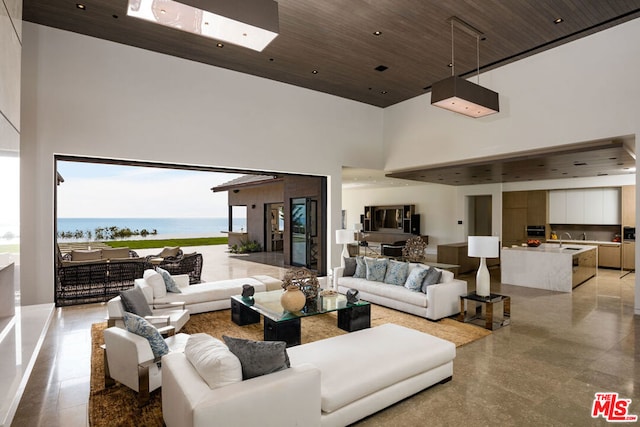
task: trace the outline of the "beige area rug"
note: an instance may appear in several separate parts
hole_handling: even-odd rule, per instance
[[[161,389],[152,393],[150,403],[140,409],[137,404],[137,394],[128,388],[118,384],[105,390],[104,382],[103,350],[99,347],[104,343],[102,331],[106,328],[106,322],[92,324],[92,347],[91,378],[89,404],[89,421],[91,426],[162,426],[161,397]],[[424,332],[453,342],[458,347],[489,335],[491,332],[475,325],[462,323],[446,318],[434,323],[426,319],[383,307],[372,305],[371,318],[371,327],[389,323],[394,323]],[[181,331],[189,334],[204,332],[218,338],[224,335],[258,340],[262,339],[263,333],[262,324],[242,326],[235,325],[230,319],[230,309],[193,315]],[[301,323],[302,342],[305,343],[348,333],[337,328],[336,312],[304,318]]]

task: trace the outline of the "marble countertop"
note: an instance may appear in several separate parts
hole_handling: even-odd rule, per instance
[[[570,255],[579,254],[590,250],[597,249],[597,246],[589,245],[585,245],[565,244],[563,240],[562,248],[555,244],[546,243],[542,244],[538,247],[528,247],[518,246],[509,248],[507,247],[503,248],[503,250],[513,250],[517,251],[538,252],[549,253],[566,254]]]
[[[621,242],[606,241],[588,240],[568,240],[562,239],[563,247],[565,242],[566,243],[576,243],[589,245],[590,244],[594,245],[598,244],[602,244],[621,245]],[[546,241],[548,242],[547,243],[555,244],[556,243],[560,243],[560,239],[550,239]]]

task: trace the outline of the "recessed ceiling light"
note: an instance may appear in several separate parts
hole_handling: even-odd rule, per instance
[[[556,18],[553,22],[555,23],[553,24],[559,24],[565,21],[564,20],[564,19],[560,17]]]
[[[384,65],[380,65],[374,68],[377,71],[382,72],[388,69],[388,67]]]
[[[219,48],[223,48],[224,46],[224,44],[219,42],[215,45]]]
[[[118,19],[120,17],[116,14],[114,14],[111,16],[115,19]]]
[[[166,14],[166,10],[165,9],[161,9],[160,12],[162,14]]]
[[[380,31],[374,31],[373,34],[374,36],[378,36],[382,35],[382,32]]]
[[[207,20],[205,23],[204,21],[204,25],[207,25],[208,27],[209,23]]]
[[[389,93],[385,90],[384,90],[379,93],[383,94],[385,94]]]
[[[453,66],[453,63],[449,63],[447,66],[450,68],[454,67]]]
[[[318,74],[318,70],[312,70],[312,74]]]
[[[80,3],[76,4],[76,6],[78,9],[85,10],[86,8],[87,7],[83,4]]]

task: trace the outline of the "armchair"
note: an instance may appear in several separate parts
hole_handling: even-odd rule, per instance
[[[189,274],[189,284],[196,284],[201,282],[201,275],[203,263],[203,256],[199,253],[183,254],[182,250],[178,249],[175,253],[175,255],[163,256],[163,253],[167,253],[166,249],[156,255],[149,255],[145,258],[147,262],[155,267],[159,267],[169,272],[172,276],[174,275]]]
[[[185,308],[185,302],[172,302],[161,305],[157,305],[151,308],[152,316],[144,316],[148,321],[158,328],[163,335],[165,331],[161,328],[169,326],[173,328],[178,333],[190,318],[189,310]],[[108,327],[116,326],[123,328],[123,316],[124,308],[122,304],[121,297],[117,296],[107,302],[108,317],[107,319]]]
[[[138,404],[142,406],[149,402],[151,392],[161,387],[161,369],[159,365],[160,358],[155,358],[148,340],[127,330],[116,327],[109,327],[104,332],[104,353],[105,387],[113,386],[117,381],[138,393]],[[165,339],[170,352],[183,352],[189,335],[181,333],[169,337]]]
[[[397,241],[392,244],[384,244],[386,243],[381,244],[381,255],[389,257],[403,257],[403,250],[407,241],[402,241]]]

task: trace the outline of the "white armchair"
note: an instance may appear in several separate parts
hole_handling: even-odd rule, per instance
[[[150,322],[155,325],[160,329],[166,326],[172,326],[176,333],[180,331],[190,318],[189,310],[185,308],[185,302],[174,302],[155,308],[151,308],[153,315],[144,317]],[[123,328],[124,326],[122,321],[124,308],[120,296],[116,296],[107,302],[108,318],[107,317],[108,327],[116,326]]]
[[[149,401],[150,393],[161,386],[161,369],[158,365],[159,359],[155,358],[148,340],[143,337],[118,327],[109,327],[104,332],[104,359],[105,387],[110,387],[117,381],[137,392],[140,407]],[[164,338],[171,352],[183,352],[189,335],[181,333]]]

